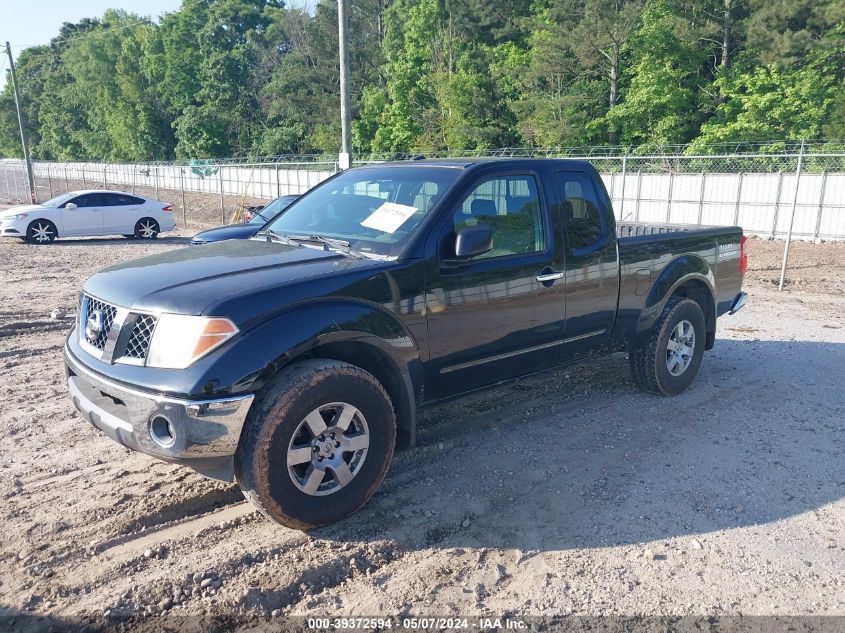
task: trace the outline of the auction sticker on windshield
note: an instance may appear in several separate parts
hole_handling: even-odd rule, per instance
[[[390,202],[386,202],[377,208],[373,213],[360,223],[364,227],[371,228],[388,233],[393,233],[413,215],[419,210],[415,207]]]

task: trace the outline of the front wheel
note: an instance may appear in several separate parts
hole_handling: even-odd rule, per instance
[[[31,243],[44,244],[53,242],[57,235],[57,231],[55,226],[52,222],[45,220],[35,220],[28,226],[25,240]]]
[[[632,374],[637,384],[642,390],[663,395],[675,395],[686,389],[698,373],[702,361],[706,336],[705,323],[703,311],[697,302],[683,297],[672,297],[667,303],[660,317],[654,325],[649,338],[645,343],[630,350],[629,359]]]
[[[396,434],[395,414],[390,399],[381,385],[371,374],[351,364],[330,360],[308,360],[286,369],[267,385],[254,404],[247,419],[235,460],[235,476],[246,497],[267,517],[285,526],[297,529],[307,529],[332,523],[357,510],[372,496],[385,477],[393,456]]]
[[[134,237],[141,239],[155,239],[158,235],[160,231],[160,227],[157,221],[151,218],[143,218],[136,223],[134,231]]]

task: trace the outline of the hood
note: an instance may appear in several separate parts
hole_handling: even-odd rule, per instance
[[[192,241],[205,242],[213,242],[231,239],[245,239],[252,236],[261,229],[262,225],[253,225],[242,223],[243,224],[228,225],[202,231],[193,236]]]
[[[45,208],[41,205],[20,205],[22,206],[17,206],[4,210],[0,211],[0,217],[6,217],[18,214],[42,209]]]
[[[229,240],[200,246],[192,246],[119,264],[105,269],[89,278],[84,285],[84,292],[107,302],[132,309],[169,312],[184,314],[202,314],[205,308],[235,295],[246,294],[262,288],[283,286],[319,275],[324,275],[361,265],[374,264],[372,260],[353,260],[335,252],[259,240]]]

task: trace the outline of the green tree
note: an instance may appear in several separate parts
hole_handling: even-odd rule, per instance
[[[845,96],[845,21],[828,30],[824,38],[805,57],[803,65],[782,66],[776,63],[765,66],[756,65],[748,59],[742,64],[729,69],[718,77],[715,84],[724,98],[714,115],[701,129],[701,135],[692,143],[691,151],[703,151],[707,143],[813,139],[825,137],[838,140],[845,136],[845,112],[842,107]]]
[[[17,76],[20,88],[20,99],[26,132],[32,152],[36,154],[41,138],[41,120],[40,111],[44,98],[44,85],[49,75],[50,65],[49,46],[40,46],[23,50],[16,61]],[[0,96],[0,155],[22,157],[22,152],[16,108],[10,73],[7,69],[5,86]]]
[[[267,119],[261,142],[262,152],[268,154],[307,152],[337,152],[340,146],[337,2],[324,1],[317,4],[313,17],[304,11],[292,9],[284,12],[274,25],[279,44],[266,52],[264,64],[270,69],[268,81],[262,90],[262,108]],[[353,117],[357,116],[366,91],[384,85],[381,42],[383,36],[385,3],[378,0],[350,0],[349,4],[350,98]],[[355,146],[359,146],[360,132],[355,132]]]
[[[149,22],[137,16],[121,11],[107,11],[99,25],[88,31],[85,37],[72,38],[63,54],[64,68],[71,80],[58,94],[63,105],[84,113],[85,125],[71,133],[85,155],[115,160],[138,160],[169,155],[174,141],[169,130],[170,121],[158,108],[140,64],[145,41],[155,29]]]
[[[700,123],[697,115],[699,98],[698,87],[703,80],[702,75],[706,55],[690,35],[689,24],[670,0],[649,0],[641,17],[640,25],[628,45],[628,54],[636,61],[630,70],[630,81],[623,101],[607,113],[608,127],[620,130],[620,138],[623,143],[631,145],[684,143],[694,138]]]
[[[840,36],[837,42],[832,40],[830,30],[845,19],[845,4],[838,0],[748,0],[751,11],[748,21],[747,30],[748,45],[754,56],[765,64],[777,64],[782,66],[800,63],[809,54],[819,49],[843,44]]]

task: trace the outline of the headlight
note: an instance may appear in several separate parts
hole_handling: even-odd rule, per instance
[[[2,220],[4,221],[19,220],[24,219],[28,217],[28,213],[19,213],[21,214],[17,214],[3,217]]]
[[[182,370],[221,345],[237,333],[238,329],[229,319],[169,314],[162,314],[157,321],[147,357],[147,366]]]

